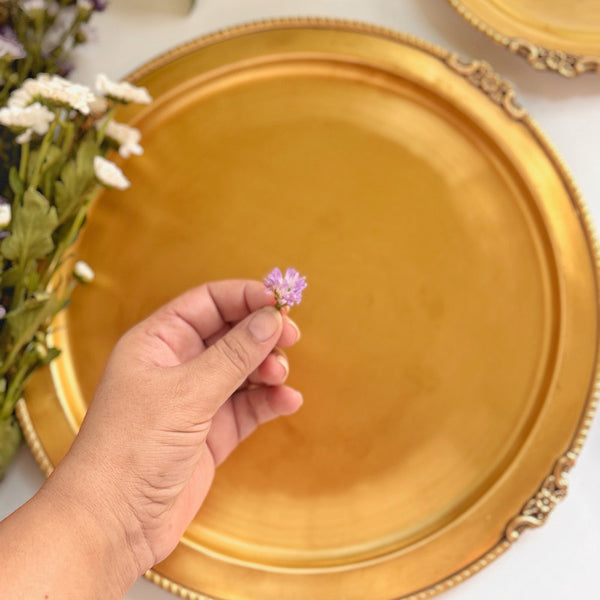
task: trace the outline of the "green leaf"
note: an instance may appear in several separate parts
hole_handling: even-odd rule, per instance
[[[77,175],[79,180],[85,180],[86,188],[94,173],[93,163],[95,156],[99,155],[99,150],[97,142],[93,138],[89,138],[82,141],[77,151],[76,158],[76,167]]]
[[[52,251],[54,247],[52,235],[58,223],[56,209],[50,206],[48,200],[36,190],[29,188],[25,193],[22,206],[16,211],[13,219],[11,235],[4,239],[0,248],[4,257],[10,260],[18,261],[22,268],[26,268],[30,261],[44,257]]]
[[[22,438],[21,430],[15,418],[11,415],[8,419],[0,419],[0,480],[2,479],[8,466],[14,457],[20,445]]]
[[[65,160],[64,152],[57,146],[53,145],[48,148],[48,151],[42,169],[42,189],[47,196],[51,193],[52,185],[58,178],[60,171]]]
[[[31,298],[27,300],[16,309],[8,312],[5,317],[14,340],[18,344],[22,345],[30,341],[38,330],[52,317],[59,311],[63,303],[53,296],[48,294],[37,298]]]
[[[63,215],[67,215],[70,214],[72,207],[76,202],[77,199],[69,192],[69,190],[63,181],[57,181],[54,186],[55,205],[56,205],[58,216],[62,220]]]
[[[34,292],[39,288],[40,280],[40,275],[36,269],[32,269],[27,272],[23,278],[23,282],[26,288],[30,292]]]
[[[2,287],[5,288],[15,287],[23,278],[23,273],[21,269],[15,266],[13,266],[3,271],[2,276]],[[33,266],[36,263],[32,263]]]
[[[11,189],[16,197],[22,197],[24,192],[24,184],[19,176],[17,168],[13,166],[9,172],[9,184]]]
[[[42,359],[40,359],[40,364],[42,365],[46,365],[59,356],[61,352],[58,348],[57,348],[52,347],[47,349],[47,355]]]
[[[60,223],[64,223],[68,219],[76,214],[84,202],[94,180],[93,159],[97,154],[97,143],[86,139],[78,150],[76,157],[66,162],[61,170],[60,179],[54,186],[54,195]]]

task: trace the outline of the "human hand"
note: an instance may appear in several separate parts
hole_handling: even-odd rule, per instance
[[[272,307],[274,301],[262,284],[252,281],[223,281],[204,285],[183,294],[134,327],[121,338],[110,357],[96,394],[73,446],[47,485],[66,502],[83,502],[105,528],[122,528],[122,536],[133,555],[137,576],[169,554],[204,500],[212,482],[215,469],[239,443],[261,424],[297,410],[302,402],[300,393],[284,385],[288,370],[287,359],[275,346],[290,346],[298,340],[299,332],[293,322]]]

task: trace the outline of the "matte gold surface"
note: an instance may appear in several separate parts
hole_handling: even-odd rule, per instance
[[[525,57],[535,69],[554,71],[566,77],[572,77],[585,72],[600,72],[600,0],[579,0],[575,2],[566,2],[562,0],[448,0],[470,23],[510,50]]]
[[[293,21],[249,26],[199,41],[154,62],[135,76],[157,99],[149,108],[129,108],[120,115],[143,131],[145,154],[125,164],[133,188],[126,192],[104,192],[98,199],[77,251],[98,273],[94,284],[77,290],[71,306],[56,325],[55,341],[66,352],[30,386],[27,403],[31,421],[52,465],[65,453],[82,419],[108,354],[121,333],[154,308],[191,285],[226,277],[260,277],[275,265],[293,265],[309,277],[304,303],[293,312],[303,331],[303,341],[290,352],[292,384],[304,391],[305,405],[298,414],[263,427],[220,468],[209,497],[175,552],[151,576],[173,591],[186,589],[221,598],[388,600],[417,593],[446,580],[475,561],[487,562],[508,547],[504,529],[536,491],[559,457],[572,448],[582,417],[589,411],[596,368],[598,312],[594,254],[577,195],[561,165],[524,112],[515,115],[480,90],[443,51],[394,34],[355,24]]]

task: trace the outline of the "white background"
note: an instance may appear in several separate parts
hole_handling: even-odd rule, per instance
[[[366,21],[409,33],[457,52],[466,57],[486,59],[503,75],[515,83],[519,100],[543,128],[571,169],[590,208],[596,223],[600,223],[600,185],[597,144],[600,139],[600,75],[587,75],[574,80],[566,80],[552,74],[535,72],[520,58],[497,46],[467,24],[442,0],[199,0],[191,15],[186,14],[187,0],[112,0],[108,11],[94,18],[98,31],[98,40],[79,51],[77,69],[71,78],[90,84],[98,71],[120,79],[140,65],[173,46],[210,32],[244,22],[283,16],[324,16]],[[546,525],[538,530],[527,531],[507,553],[474,577],[441,597],[448,600],[505,600],[510,598],[534,600],[564,600],[568,598],[597,598],[600,551],[600,424],[595,422],[581,457],[571,473],[569,497],[553,511]],[[0,518],[8,514],[33,494],[44,481],[27,448],[23,447],[0,487]],[[125,597],[129,600],[167,600],[174,597],[141,578]]]

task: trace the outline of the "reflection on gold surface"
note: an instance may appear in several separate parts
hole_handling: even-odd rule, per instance
[[[567,447],[586,404],[595,367],[597,315],[594,268],[585,227],[571,203],[579,201],[527,118],[518,122],[445,64],[445,55],[421,49],[418,44],[341,26],[295,24],[250,28],[183,52],[146,70],[140,81],[158,99],[151,107],[122,114],[143,131],[145,155],[127,164],[131,190],[99,196],[77,252],[96,269],[96,283],[78,290],[55,340],[68,351],[53,370],[65,410],[76,425],[81,421],[108,354],[121,333],[154,308],[190,286],[225,277],[261,277],[275,265],[293,265],[311,279],[303,304],[293,312],[303,331],[302,342],[290,352],[291,384],[303,390],[305,403],[299,414],[267,425],[245,442],[218,472],[212,492],[175,553],[157,571],[192,589],[223,598],[282,598],[334,598],[389,599],[409,594],[451,575],[500,542],[505,528]]]

